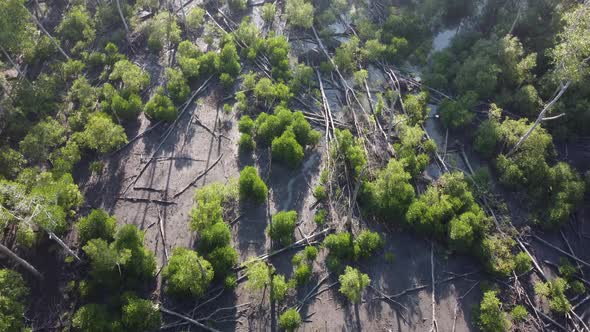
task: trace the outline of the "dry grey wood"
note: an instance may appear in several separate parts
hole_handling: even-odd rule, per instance
[[[223,155],[222,153],[213,163],[213,164],[208,167],[205,171],[203,171],[185,187],[175,194],[174,194],[173,198],[176,198],[185,192],[191,187],[201,178],[209,172],[212,168],[216,166],[218,162],[222,159]]]
[[[590,268],[590,264],[571,254],[567,252],[548,242],[536,235],[533,235],[534,238],[540,242],[548,246],[565,255],[569,257],[579,263],[585,266]]]
[[[43,276],[38,270],[25,260],[20,257],[8,248],[3,245],[0,242],[0,252],[4,254],[13,260],[18,264],[23,267],[32,274],[39,279],[43,279]]]
[[[51,231],[46,230],[49,236],[50,240],[51,239],[58,243],[69,255],[73,256],[76,260],[76,261],[81,262],[81,260],[77,254],[72,250],[55,234]]]
[[[212,332],[222,332],[218,330],[205,325],[201,323],[196,320],[181,314],[165,308],[161,306],[159,306],[159,310],[165,313],[182,319],[199,327],[202,329]]]
[[[436,291],[435,284],[435,278],[434,271],[435,267],[434,262],[434,245],[432,241],[431,244],[431,253],[430,257],[431,269],[431,284],[432,290],[431,294],[432,314],[432,323],[430,331],[433,332],[437,332],[438,330],[437,322],[436,317],[436,304],[435,295]]]
[[[116,199],[137,203],[137,202],[142,203],[154,203],[166,205],[174,205],[177,203],[175,202],[157,199],[133,197],[120,196]]]
[[[158,222],[159,226],[160,234],[162,238],[162,244],[163,244],[165,259],[167,263],[169,259],[167,246],[166,243],[166,238],[164,229],[163,224],[163,219],[161,213],[161,211],[158,207]]]

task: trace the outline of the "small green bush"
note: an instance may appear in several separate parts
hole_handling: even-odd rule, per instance
[[[156,305],[149,300],[141,299],[134,295],[125,294],[123,298],[124,304],[122,308],[122,322],[126,331],[133,332],[141,332],[156,329],[161,325],[161,318],[160,313]]]
[[[502,304],[497,297],[497,292],[492,291],[485,292],[479,308],[478,321],[478,325],[483,332],[500,332],[509,331],[511,324],[506,313],[501,310]]]
[[[190,296],[199,297],[203,295],[214,277],[214,272],[210,263],[195,252],[191,250],[183,248],[176,248],[170,258],[168,264],[162,271],[162,277],[167,281],[166,291],[177,296]]]
[[[230,276],[232,272],[232,268],[237,264],[238,260],[238,254],[236,250],[231,246],[227,245],[228,246],[219,247],[215,249],[209,254],[206,256],[208,260],[211,264],[215,273],[215,277],[219,279]]]
[[[306,246],[304,250],[305,257],[308,261],[312,261],[315,260],[318,254],[318,250],[315,246],[309,245],[310,246]]]
[[[273,216],[270,224],[267,229],[267,232],[272,239],[279,242],[283,245],[290,245],[293,241],[293,234],[295,229],[298,216],[295,211],[282,211],[277,213]]]
[[[303,285],[307,283],[311,277],[312,272],[311,267],[309,264],[305,263],[300,263],[296,268],[294,272],[294,278],[296,281],[297,285]]]
[[[258,175],[257,169],[251,166],[246,166],[240,173],[239,183],[239,187],[240,201],[245,201],[250,200],[258,204],[262,204],[267,200],[268,189],[266,185],[262,179]]]
[[[113,332],[120,331],[122,328],[121,324],[109,311],[106,305],[98,304],[86,304],[77,310],[72,320],[72,326],[81,331],[90,332]]]
[[[114,217],[109,216],[107,212],[101,209],[93,209],[88,216],[80,218],[76,225],[78,232],[79,239],[81,244],[85,244],[92,239],[99,238],[110,242],[114,237],[115,233],[116,221]]]
[[[378,233],[366,230],[362,230],[355,240],[355,244],[358,245],[359,251],[357,257],[368,258],[372,256],[372,254],[383,247],[383,241],[381,237]]]
[[[239,151],[242,153],[247,153],[252,151],[256,148],[256,144],[254,140],[251,136],[252,135],[244,133],[240,135],[240,138],[238,142]]]
[[[255,125],[255,123],[250,116],[245,115],[240,118],[240,119],[238,123],[238,129],[240,133],[242,133],[252,135],[254,131]]]
[[[289,287],[288,283],[285,280],[285,276],[283,275],[278,274],[273,276],[272,281],[272,293],[271,299],[274,301],[282,302],[284,299],[288,291]]]
[[[313,194],[316,199],[316,200],[320,201],[326,199],[327,197],[327,195],[325,187],[321,185],[319,185],[314,188]]]
[[[188,97],[190,93],[190,88],[185,77],[183,75],[182,71],[176,69],[170,68],[166,68],[166,74],[167,84],[166,88],[171,97],[173,101],[179,104],[185,101]]]
[[[199,252],[207,253],[212,252],[215,248],[228,246],[231,240],[231,232],[228,224],[222,222],[218,222],[204,229],[200,234]]]
[[[360,303],[361,299],[361,295],[363,291],[370,283],[370,279],[368,275],[362,273],[358,270],[349,266],[346,266],[344,274],[339,276],[339,281],[341,285],[339,291],[347,297],[351,302],[356,303]]]
[[[354,245],[351,234],[346,232],[340,232],[342,233],[331,234],[326,237],[323,242],[324,247],[328,249],[330,254],[341,259],[352,259],[354,256]]]
[[[145,105],[144,111],[148,117],[154,120],[159,121],[173,121],[177,116],[177,110],[173,103],[171,99],[165,95],[163,90],[160,86],[155,94]]]
[[[296,330],[301,324],[302,320],[300,315],[298,311],[294,309],[289,309],[283,313],[279,318],[279,326],[283,329],[289,332],[292,332]]]
[[[523,273],[527,271],[531,268],[532,264],[531,260],[527,253],[523,251],[518,253],[515,257],[515,270],[518,274]]]
[[[512,309],[511,314],[513,320],[517,322],[521,322],[526,320],[528,316],[528,312],[525,307],[521,305],[517,305]]]
[[[314,222],[319,225],[323,224],[326,220],[327,216],[327,211],[324,209],[318,209],[315,214],[314,217]]]
[[[558,277],[551,281],[545,283],[539,282],[535,285],[535,292],[540,296],[549,300],[549,305],[551,310],[557,313],[562,314],[566,314],[571,310],[572,306],[567,297],[565,293],[570,287],[566,280]]]
[[[24,301],[29,292],[29,291],[21,275],[15,271],[7,269],[0,269],[0,330],[12,332],[13,331],[25,331],[24,319],[25,309],[25,305]]]

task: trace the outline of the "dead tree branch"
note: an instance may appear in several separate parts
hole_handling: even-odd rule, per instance
[[[11,250],[0,243],[0,252],[4,254],[10,258],[23,267],[32,274],[39,279],[43,279],[43,276],[38,270],[25,260],[21,258]]]
[[[203,171],[185,187],[175,194],[174,194],[173,198],[175,199],[182,194],[191,187],[201,178],[209,172],[212,168],[216,166],[218,162],[222,159],[223,155],[222,153],[213,163],[213,164],[208,167],[205,171]]]

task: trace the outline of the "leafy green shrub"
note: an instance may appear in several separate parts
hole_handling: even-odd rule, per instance
[[[272,293],[271,299],[274,301],[282,302],[284,299],[288,291],[289,287],[288,283],[285,280],[285,276],[283,275],[278,274],[273,276],[272,281],[272,288],[271,295]]]
[[[206,255],[207,259],[211,264],[213,268],[216,278],[218,279],[226,277],[231,274],[233,267],[237,264],[238,260],[238,254],[236,250],[231,246],[227,245],[228,246],[219,247],[215,248],[212,252]]]
[[[270,283],[271,279],[270,279],[273,272],[273,269],[263,261],[258,261],[256,262],[251,262],[246,264],[247,268],[247,279],[246,288],[253,290],[261,290],[267,286]]]
[[[29,293],[29,290],[20,274],[15,271],[7,269],[0,269],[0,330],[5,331],[24,331],[25,329],[24,321],[25,307],[24,300]]]
[[[422,124],[425,120],[427,118],[429,109],[427,106],[429,96],[427,92],[423,91],[417,94],[408,94],[404,99],[404,106],[410,120],[410,125]]]
[[[177,116],[177,110],[170,98],[165,95],[163,90],[160,86],[155,94],[145,105],[144,111],[149,118],[156,120],[169,121],[173,121]]]
[[[268,189],[266,185],[262,179],[258,175],[257,169],[251,166],[247,166],[240,172],[239,185],[240,201],[244,201],[251,200],[257,204],[261,204],[265,202],[267,198]]]
[[[245,153],[253,151],[256,147],[256,144],[253,138],[252,138],[250,134],[242,133],[238,142],[239,151],[242,153]]]
[[[91,115],[88,122],[84,127],[84,131],[76,133],[71,137],[79,146],[98,151],[100,153],[107,153],[115,150],[127,142],[127,138],[123,127],[114,123],[110,117],[104,113],[98,112]]]
[[[314,222],[319,225],[323,224],[326,220],[327,216],[327,211],[324,209],[318,209],[315,214],[314,217]]]
[[[115,235],[115,240],[112,244],[112,246],[119,254],[127,257],[127,260],[124,265],[125,277],[129,282],[134,283],[140,280],[151,278],[155,275],[156,265],[154,253],[144,246],[144,231],[138,229],[137,226],[128,224],[120,227]]]
[[[525,307],[521,305],[517,305],[512,309],[511,314],[513,320],[517,322],[521,322],[526,320],[528,316],[528,312]]]
[[[347,297],[351,302],[356,303],[360,303],[361,299],[361,295],[363,291],[370,283],[370,279],[368,275],[362,273],[358,270],[349,266],[346,266],[344,274],[339,276],[339,281],[341,285],[339,291]]]
[[[354,258],[354,245],[352,237],[350,233],[346,232],[342,232],[328,235],[324,240],[323,245],[329,250],[329,254],[341,259],[350,259]]]
[[[133,93],[126,99],[117,93],[115,92],[110,101],[110,106],[108,100],[101,104],[104,108],[108,107],[114,114],[118,118],[128,121],[134,119],[138,115],[142,108],[142,103],[141,99],[138,95]],[[108,83],[104,86],[111,86]]]
[[[305,257],[308,261],[312,261],[315,260],[318,254],[318,250],[315,246],[309,245],[305,247],[304,252]]]
[[[191,220],[191,229],[199,232],[217,223],[223,223],[223,205],[237,200],[238,193],[237,192],[238,189],[234,179],[230,179],[226,185],[216,182],[211,183],[196,190],[194,198],[195,205],[192,209],[190,214]]]
[[[297,265],[294,271],[294,275],[293,277],[298,285],[302,285],[308,282],[311,276],[312,272],[310,264],[306,263],[302,263],[298,265]]]
[[[83,6],[79,5],[77,6],[73,6],[66,14],[57,28],[57,31],[64,41],[68,41],[73,48],[74,51],[79,51],[94,40],[96,31],[93,26],[93,22],[87,10]]]
[[[162,275],[167,283],[166,291],[177,296],[189,296],[199,297],[203,295],[208,287],[214,276],[214,272],[210,263],[195,252],[191,250],[183,248],[176,248],[170,258],[167,265],[162,271]]]
[[[283,245],[290,245],[293,241],[293,234],[295,229],[298,216],[295,211],[282,211],[277,213],[273,216],[270,224],[267,229],[268,234],[274,241],[278,241]]]
[[[292,332],[296,330],[301,324],[302,320],[300,315],[298,311],[292,308],[287,310],[283,313],[281,315],[279,318],[279,326],[283,329],[289,332]]]
[[[153,52],[158,52],[164,48],[170,46],[169,44],[175,44],[180,42],[181,31],[176,20],[176,15],[171,15],[167,11],[163,11],[144,23],[142,28],[143,32],[147,34],[147,40],[148,46]]]
[[[274,19],[275,14],[276,12],[276,8],[275,4],[271,3],[266,3],[262,6],[261,10],[261,14],[263,21],[267,24],[271,24]]]
[[[367,206],[367,210],[378,215],[382,218],[398,219],[400,221],[404,220],[407,211],[415,196],[414,188],[410,183],[411,175],[405,171],[403,163],[397,160],[392,158],[389,162],[386,168],[379,172],[375,181],[365,183],[364,189],[365,193],[364,201],[366,201]]]
[[[121,92],[122,95],[126,95],[130,93],[138,94],[150,84],[150,77],[148,73],[141,69],[140,67],[126,59],[124,59],[116,62],[110,75],[109,76],[109,80],[114,81],[121,81],[123,84],[123,89]]]
[[[342,130],[337,129],[335,132],[336,139],[338,144],[333,145],[332,155],[335,158],[342,156],[347,164],[349,172],[352,172],[355,177],[359,176],[362,170],[365,166],[367,162],[365,154],[361,144],[363,144],[361,140],[354,137],[348,129]]]
[[[196,30],[200,28],[204,21],[205,10],[201,7],[195,6],[189,10],[186,16],[186,25],[189,29]]]
[[[81,244],[84,244],[90,240],[98,238],[108,241],[112,240],[115,234],[116,220],[114,217],[109,216],[107,212],[101,209],[93,209],[88,216],[80,218],[76,226],[78,232],[78,236]]]
[[[501,332],[509,330],[511,326],[511,324],[506,313],[501,310],[502,304],[497,297],[497,292],[492,291],[485,292],[479,308],[479,314],[477,319],[479,328],[484,332]]]
[[[443,124],[447,127],[454,129],[463,127],[471,123],[475,117],[475,113],[470,110],[477,104],[478,96],[472,90],[463,95],[456,101],[452,101],[447,99],[442,102],[440,106],[440,113]]]
[[[252,135],[254,133],[255,123],[249,116],[245,115],[240,118],[240,119],[238,123],[238,129],[240,133]]]
[[[518,273],[523,273],[531,269],[532,264],[531,259],[527,253],[523,251],[520,251],[515,257],[515,271]]]
[[[229,227],[227,223],[221,222],[217,222],[200,232],[200,236],[199,251],[204,252],[210,252],[217,248],[226,246],[230,243],[231,239],[231,232]]]
[[[368,258],[375,252],[383,247],[383,241],[381,237],[378,233],[366,230],[362,230],[358,235],[355,240],[355,251],[358,247],[358,253],[355,253],[355,257]]]
[[[25,162],[23,155],[19,152],[7,146],[0,147],[0,176],[9,179],[15,179],[24,166]]]
[[[108,309],[106,305],[98,304],[86,304],[77,310],[72,320],[72,325],[78,330],[90,332],[113,332],[120,331],[122,327],[121,324]]]
[[[562,314],[566,314],[571,310],[572,306],[564,292],[570,288],[566,280],[558,277],[551,281],[547,281],[546,283],[539,282],[535,284],[535,292],[540,296],[549,300],[549,305],[551,310],[557,313]]]
[[[287,129],[280,137],[273,139],[272,144],[272,157],[279,162],[289,166],[291,168],[295,168],[299,166],[304,157],[304,153],[303,148],[296,140],[295,135],[291,129]]]
[[[481,255],[485,263],[488,270],[493,273],[502,276],[509,276],[516,267],[513,254],[512,254],[511,249],[514,245],[514,240],[508,237],[503,237],[499,235],[491,235],[484,238],[481,245]]]
[[[167,86],[166,87],[171,97],[175,102],[179,104],[185,101],[188,97],[190,93],[190,88],[188,85],[187,81],[180,70],[171,68],[167,68],[166,71]]]
[[[141,299],[134,295],[125,294],[123,297],[124,304],[122,308],[122,319],[121,319],[126,331],[135,332],[141,332],[156,329],[161,325],[161,318],[160,313],[156,305],[149,300]]]
[[[48,117],[32,127],[30,131],[20,143],[20,150],[27,159],[31,162],[40,162],[45,160],[48,158],[50,150],[65,142],[66,138],[66,133],[65,129],[58,121]]]

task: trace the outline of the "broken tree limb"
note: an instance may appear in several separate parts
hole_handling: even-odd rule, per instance
[[[43,31],[64,57],[68,60],[70,60],[70,59],[69,55],[65,52],[57,42],[49,33],[44,27],[34,14],[30,12],[28,8],[23,4],[22,6],[26,9],[29,14],[38,27]]]
[[[299,312],[304,305],[310,298],[313,293],[331,276],[331,273],[328,274],[321,279],[320,280],[315,287],[313,287],[311,291],[303,298],[297,306],[295,306],[297,311]]]
[[[78,255],[69,248],[60,238],[51,231],[46,230],[49,236],[50,240],[51,239],[58,243],[69,255],[73,256],[76,260],[76,261],[81,262],[81,260]]]
[[[116,199],[137,203],[154,203],[166,205],[174,205],[177,203],[175,202],[157,199],[142,198],[136,197],[130,197],[120,196]]]
[[[11,250],[0,243],[0,252],[4,254],[13,260],[18,264],[23,267],[32,274],[39,279],[43,279],[43,276],[38,270],[25,260],[21,258]]]
[[[126,37],[129,42],[129,37],[128,37],[130,33],[129,28],[122,11],[120,4],[120,0],[116,0],[116,1],[118,12],[123,23],[124,27],[126,31]]]
[[[380,298],[375,298],[378,299],[383,299],[388,301],[399,306],[405,310],[408,311],[408,308],[399,302],[397,301],[392,297],[384,293],[375,287],[371,285],[369,285],[370,290],[371,289],[381,296]]]
[[[212,168],[216,166],[218,162],[222,159],[223,155],[222,153],[213,163],[213,164],[208,167],[205,171],[203,171],[185,187],[175,194],[174,194],[173,198],[175,199],[176,198],[185,192],[191,187],[201,178],[209,172]]]
[[[535,268],[539,273],[544,281],[547,281],[547,278],[543,270],[538,263],[536,259],[530,252],[519,237],[517,236],[516,235],[515,239],[523,251],[528,255],[532,262]]]
[[[180,318],[201,328],[208,331],[213,332],[220,332],[219,330],[212,328],[201,323],[191,318],[176,312],[167,309],[161,306],[159,306],[159,310],[164,313]]]
[[[434,245],[432,241],[431,243],[431,256],[430,254],[431,271],[432,293],[431,291],[432,317],[432,325],[430,331],[433,332],[437,332],[438,330],[437,322],[436,317],[436,304],[435,295],[436,291],[435,284],[435,276],[434,271],[435,267],[434,262]]]
[[[309,235],[306,239],[302,239],[295,242],[288,246],[282,248],[273,252],[259,256],[251,261],[254,262],[264,260],[281,253],[292,249],[300,247],[309,241],[311,244],[311,240],[326,234],[334,230],[331,228],[327,228],[316,233]],[[244,267],[240,267],[238,270],[242,269]]]
[[[477,281],[461,296],[457,299],[457,301],[456,305],[454,309],[454,315],[453,319],[452,332],[455,332],[456,328],[456,322],[458,314],[458,310],[461,299],[462,300],[481,282]]]
[[[533,238],[546,245],[567,256],[579,263],[585,266],[590,268],[590,264],[571,254],[548,242],[536,235],[533,235]]]
[[[567,90],[573,81],[569,80],[564,84],[562,84],[558,92],[552,100],[548,103],[545,106],[541,111],[533,124],[526,133],[522,136],[514,147],[508,152],[506,156],[509,157],[517,151],[520,147],[532,133],[541,122],[542,122],[545,115]]]
[[[163,225],[163,219],[161,213],[161,211],[158,207],[158,221],[160,233],[162,240],[166,262],[168,262],[169,257],[168,256],[168,252],[166,244],[166,238]]]
[[[564,230],[560,230],[560,235],[561,233],[562,238],[566,244],[570,253],[573,255],[575,255],[575,253],[568,240],[563,231]],[[579,262],[576,262],[578,269],[582,275],[583,277],[584,275],[584,273],[582,268]]]

